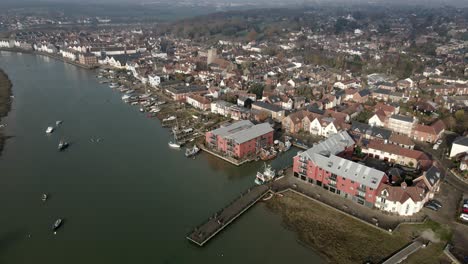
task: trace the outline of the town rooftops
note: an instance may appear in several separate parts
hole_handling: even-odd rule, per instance
[[[412,116],[408,116],[398,115],[395,114],[390,117],[392,119],[393,119],[405,122],[413,123],[414,122],[414,118]]]
[[[243,120],[224,127],[221,127],[212,131],[212,134],[218,136],[233,140],[237,143],[241,144],[265,134],[272,132],[273,130],[270,124],[266,123],[255,125],[251,122],[247,120]]]

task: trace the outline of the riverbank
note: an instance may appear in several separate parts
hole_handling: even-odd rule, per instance
[[[421,257],[429,257],[432,263],[436,263],[440,260],[445,260],[442,251],[444,243],[449,239],[446,228],[430,220],[422,224],[401,225],[397,232],[391,234],[365,224],[341,213],[327,208],[318,203],[294,193],[286,192],[283,197],[277,196],[266,202],[269,209],[282,217],[285,227],[295,232],[302,244],[317,251],[330,263],[361,263],[368,261],[379,263],[409,243],[412,239],[425,233],[431,233],[436,238],[430,250],[421,251],[409,258],[410,263],[420,263]]]
[[[6,139],[6,137],[3,132],[3,126],[1,122],[2,118],[6,116],[10,110],[11,108],[11,102],[12,88],[11,90],[12,85],[10,80],[5,72],[1,69],[0,70],[0,155],[1,155]]]

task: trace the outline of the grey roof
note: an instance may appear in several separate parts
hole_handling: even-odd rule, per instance
[[[384,128],[377,127],[373,127],[367,124],[359,122],[354,121],[352,122],[351,131],[352,131],[357,133],[370,135],[373,137],[384,139],[389,139],[392,133],[392,131]]]
[[[378,94],[384,94],[389,95],[391,92],[391,90],[383,89],[379,88],[372,91],[374,92],[371,93]]]
[[[414,119],[412,116],[395,115],[395,114],[390,117],[392,119],[400,120],[401,121],[413,123]]]
[[[320,142],[316,144],[311,148],[300,154],[302,155],[309,156],[310,159],[316,153],[323,155],[335,155],[343,151],[348,147],[353,146],[355,142],[346,131],[342,131],[329,137],[329,138]]]
[[[234,140],[235,143],[241,144],[248,141],[273,131],[271,125],[267,123],[262,123],[257,125],[253,125],[253,123],[247,120],[243,120],[225,127],[222,127],[212,131],[213,134],[219,136]]]
[[[348,147],[353,145],[355,143],[346,131],[342,131],[319,143],[306,151],[298,155],[309,159],[321,168],[332,173],[355,182],[357,182],[368,187],[376,189],[386,173],[337,156],[336,155],[344,150]]]
[[[219,128],[212,131],[212,134],[223,137],[229,135],[229,134],[240,130],[247,129],[253,126],[253,124],[251,121],[247,120],[242,120],[235,123],[225,126],[223,126]],[[225,101],[219,101],[215,103],[223,102]]]
[[[273,132],[273,129],[269,123],[260,123],[262,124],[255,125],[246,130],[243,130],[233,134],[229,135],[228,137],[232,139],[237,143],[240,144],[251,140],[268,133]]]
[[[434,186],[441,178],[441,173],[439,169],[437,167],[433,166],[424,174],[425,177],[431,185],[432,186]]]
[[[468,137],[459,137],[455,139],[453,143],[454,144],[462,145],[464,146],[468,146]]]
[[[359,95],[362,97],[370,95],[371,93],[369,89],[365,89],[360,91],[359,90]]]
[[[251,104],[254,105],[264,109],[266,109],[273,112],[279,112],[283,110],[282,108],[276,105],[270,104],[264,102],[258,101],[254,102]]]

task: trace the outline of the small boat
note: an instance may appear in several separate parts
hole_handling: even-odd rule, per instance
[[[276,175],[275,169],[274,171],[271,166],[266,164],[264,166],[264,171],[262,172],[257,172],[255,182],[258,185],[264,184],[272,180]]]
[[[41,198],[44,203],[47,199],[48,197],[48,196],[45,192],[44,194],[42,194]]]
[[[182,145],[178,143],[177,134],[175,129],[174,128],[172,129],[174,137],[173,141],[171,141],[168,143],[169,147],[179,149],[181,146]]]
[[[285,144],[284,150],[283,151],[285,152],[289,150],[291,148],[292,144],[290,141],[286,141]]]
[[[171,141],[167,144],[170,146],[168,147],[175,148],[179,149],[181,146],[180,144],[176,143],[175,143],[172,141]]]
[[[55,129],[51,126],[50,126],[46,129],[46,133],[49,134],[53,132],[54,130]]]
[[[277,156],[277,151],[272,147],[271,146],[270,150],[264,149],[261,150],[260,155],[261,160],[265,161],[273,159]]]
[[[196,155],[200,152],[200,148],[199,148],[195,145],[194,144],[193,148],[187,148],[185,154],[185,156],[189,158],[190,157],[192,157]]]
[[[125,101],[131,98],[131,96],[129,95],[123,95],[122,98],[123,101]]]
[[[59,151],[65,150],[69,145],[69,143],[65,141],[61,140],[59,143],[58,148]]]
[[[62,121],[61,120],[57,120],[56,122],[56,126],[58,126],[62,124]]]
[[[161,109],[157,107],[152,107],[150,111],[148,112],[153,113],[157,113],[161,111]]]
[[[166,122],[176,120],[176,117],[175,116],[171,116],[169,117],[164,119],[161,121]]]
[[[53,225],[52,230],[55,231],[62,225],[63,221],[60,217],[59,219],[56,220]]]
[[[145,108],[142,107],[138,110],[141,112],[145,112],[146,111]]]

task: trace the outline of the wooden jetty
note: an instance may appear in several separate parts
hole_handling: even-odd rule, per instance
[[[186,238],[199,246],[202,246],[236,219],[271,191],[268,185],[259,185],[248,189],[247,191],[242,194],[235,200],[225,207],[210,217],[207,221],[195,228],[192,232],[188,234]]]

